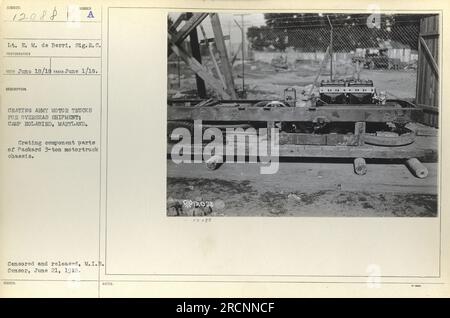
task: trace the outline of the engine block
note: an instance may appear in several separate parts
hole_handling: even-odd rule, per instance
[[[376,91],[371,80],[334,80],[332,81],[321,81],[319,89],[319,96],[318,105],[331,104],[377,104]]]

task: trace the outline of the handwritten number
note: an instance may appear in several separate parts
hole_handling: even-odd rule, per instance
[[[22,12],[14,14],[12,21],[25,21],[23,20],[35,21],[38,16],[38,13],[31,13],[28,18],[27,15],[25,12]],[[49,20],[53,21],[57,15],[58,13],[56,6],[53,9],[52,13],[49,17]],[[43,10],[39,17],[39,18],[41,21],[45,19],[47,15],[47,10]]]
[[[55,6],[52,13],[51,17],[50,15],[50,19],[52,22],[55,18],[57,14],[57,11]]]

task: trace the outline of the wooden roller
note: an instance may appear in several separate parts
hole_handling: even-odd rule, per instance
[[[218,155],[215,155],[213,156],[207,160],[206,159],[206,164],[207,168],[211,170],[215,170],[219,168],[222,165],[223,161],[223,157]]]
[[[420,178],[424,178],[427,177],[428,173],[428,169],[416,158],[411,158],[406,161],[406,164],[416,177]]]
[[[367,172],[367,168],[366,163],[364,158],[356,158],[354,161],[354,170],[356,174],[361,175],[365,175]]]

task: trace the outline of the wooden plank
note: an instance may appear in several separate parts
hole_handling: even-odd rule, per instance
[[[354,158],[377,159],[402,159],[417,158],[423,162],[437,162],[438,158],[438,154],[436,138],[428,137],[422,137],[422,142],[427,143],[426,147],[416,145],[417,141],[411,145],[399,147],[390,147],[372,146],[368,145],[355,147],[356,146],[333,146],[311,145],[279,145],[279,151],[280,157],[315,158]],[[247,154],[251,147],[257,147],[257,145],[251,145],[247,143],[244,146]],[[171,155],[171,150],[174,145],[168,143],[167,153]],[[200,154],[202,147],[193,147],[195,153]],[[235,153],[237,153],[239,145],[235,144]]]
[[[439,15],[435,15],[421,19],[420,28],[420,34],[418,42],[419,54],[417,72],[416,99],[416,103],[422,108],[424,112],[422,116],[418,118],[418,121],[429,126],[437,127],[439,119],[438,113],[439,111],[439,67],[438,63],[439,57]]]
[[[224,104],[217,106],[197,108],[178,106],[168,106],[168,120],[188,120],[201,119],[205,121],[286,121],[297,121],[310,122],[315,121],[319,118],[332,122],[409,122],[414,121],[413,118],[422,118],[423,112],[417,108],[403,108],[383,106],[346,106],[332,107],[324,106],[311,109],[300,107],[275,107],[266,109],[261,107],[240,107],[226,106]]]
[[[439,108],[435,106],[433,106],[422,104],[417,104],[417,106],[426,111],[438,114],[439,112]]]
[[[422,47],[434,72],[435,72],[436,77],[439,78],[439,68],[432,53],[431,52],[428,46],[422,37],[419,38],[419,39]]]
[[[187,66],[199,76],[220,95],[225,99],[229,99],[230,95],[226,92],[219,81],[209,74],[208,70],[196,60],[192,57],[181,47],[173,42],[172,38],[170,33],[168,33],[169,44],[172,50],[185,62]]]
[[[406,128],[412,131],[417,135],[415,136],[430,136],[437,137],[438,135],[438,131],[436,128],[430,127],[426,125],[418,123],[410,123],[404,126],[406,127]]]
[[[353,134],[343,134],[331,133],[326,135],[326,144],[330,146],[358,146],[360,137]]]
[[[316,134],[296,133],[280,133],[279,138],[279,144],[282,145],[286,144],[307,145],[327,145],[327,135],[325,134]]]
[[[227,87],[227,90],[230,95],[232,99],[236,99],[237,97],[235,90],[235,86],[231,67],[226,48],[222,30],[219,17],[217,13],[211,13],[210,16],[211,23],[215,39],[216,46],[220,56],[221,60],[222,71],[224,76]]]
[[[439,36],[439,32],[437,31],[428,31],[430,32],[426,32],[419,34],[419,36],[424,37],[437,37]]]
[[[207,38],[206,40],[204,39],[200,41],[200,44],[213,43],[215,42],[215,38]],[[230,40],[230,36],[229,35],[225,35],[223,36],[224,40]]]
[[[423,103],[422,98],[422,94],[423,78],[422,74],[423,62],[422,63],[423,56],[420,52],[420,41],[418,38],[418,50],[419,54],[418,55],[417,66],[416,85],[416,95],[415,102],[418,103]],[[422,25],[420,27],[422,30]]]
[[[297,133],[280,133],[279,138],[279,144],[282,145],[288,144],[299,145],[318,145],[341,146],[358,146],[359,144],[360,136],[353,134],[339,134],[335,133],[325,134],[319,134]]]

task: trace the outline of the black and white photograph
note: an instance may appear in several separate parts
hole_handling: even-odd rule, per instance
[[[441,49],[439,45],[439,14],[415,14],[400,12],[345,13],[307,12],[292,13],[170,12],[167,17],[167,216],[180,217],[437,217],[439,209],[439,81]]]

